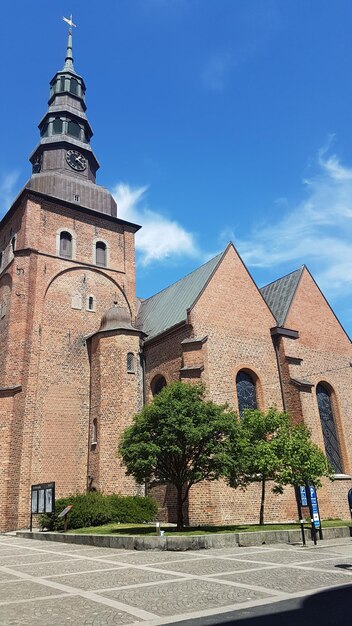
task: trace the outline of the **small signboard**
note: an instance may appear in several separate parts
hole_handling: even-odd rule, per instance
[[[58,516],[58,518],[62,518],[66,516],[68,513],[73,507],[73,505],[68,505]]]
[[[303,507],[307,507],[308,505],[307,495],[305,486],[300,486],[300,492],[301,506]]]
[[[316,491],[314,486],[310,485],[309,487],[310,491],[310,495],[311,501],[312,510],[313,522],[316,529],[320,529],[320,519],[318,506],[317,497]]]
[[[52,514],[55,509],[55,482],[48,483],[44,483],[31,486],[31,505],[30,526],[30,530],[32,530],[32,516],[38,514]]]

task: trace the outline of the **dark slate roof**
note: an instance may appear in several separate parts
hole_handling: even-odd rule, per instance
[[[136,321],[136,326],[141,329],[147,334],[149,339],[171,328],[187,319],[187,311],[195,301],[198,296],[204,287],[223,256],[224,251],[194,271],[170,286],[151,297],[142,301],[138,313]]]
[[[265,286],[260,289],[261,293],[277,321],[278,326],[283,326],[285,322],[289,309],[304,267],[303,265],[302,267]]]

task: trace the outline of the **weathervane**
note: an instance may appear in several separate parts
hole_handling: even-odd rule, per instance
[[[69,29],[69,33],[72,34],[72,27],[76,27],[76,24],[73,23],[72,16],[73,18],[72,13],[69,18],[67,18],[63,16],[63,20],[68,24],[70,28]]]

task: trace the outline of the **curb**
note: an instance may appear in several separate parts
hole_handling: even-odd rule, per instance
[[[275,543],[296,544],[301,542],[301,530],[279,530],[277,531],[245,532],[208,535],[201,535],[166,537],[152,536],[144,537],[136,536],[96,535],[64,534],[55,532],[17,531],[16,535],[23,538],[47,541],[53,541],[79,545],[143,551],[147,550],[178,551],[197,550],[214,548],[255,546]],[[344,526],[323,529],[325,540],[352,537],[352,527]],[[305,529],[307,543],[311,541],[310,530]]]

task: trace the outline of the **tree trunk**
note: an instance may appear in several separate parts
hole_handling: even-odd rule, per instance
[[[264,477],[262,479],[261,502],[260,509],[260,514],[259,523],[260,525],[264,525],[264,509],[265,497],[265,493],[266,481]]]
[[[183,500],[182,496],[183,486],[178,486],[176,487],[177,491],[177,530],[182,530],[183,528]]]

